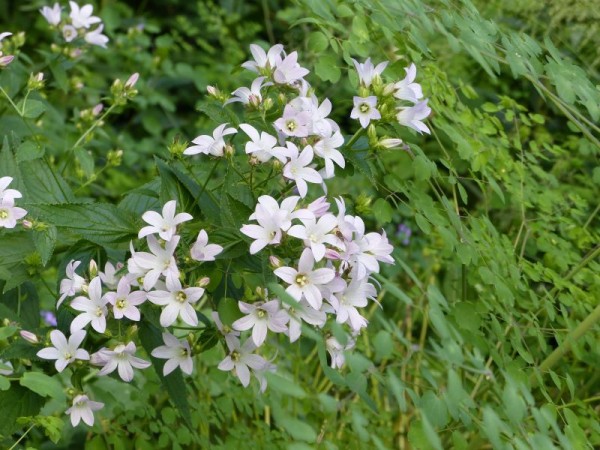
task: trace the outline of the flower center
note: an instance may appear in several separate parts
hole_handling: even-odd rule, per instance
[[[296,284],[297,284],[301,287],[303,287],[307,285],[308,283],[308,277],[304,274],[298,274],[295,279]]]
[[[236,350],[235,350],[231,352],[231,358],[234,362],[238,362],[239,361],[241,357],[240,353]]]
[[[257,314],[258,318],[262,319],[263,318],[266,316],[266,312],[264,310],[260,309],[258,311],[257,309]]]
[[[309,239],[311,242],[316,243],[318,240],[317,236],[314,234],[310,234]]]
[[[180,357],[187,357],[188,355],[188,350],[185,348],[181,348],[180,351]]]
[[[8,210],[4,209],[0,209],[0,219],[4,219],[8,218],[9,214],[8,215]]]
[[[116,302],[116,307],[119,309],[123,309],[125,308],[127,303],[125,298],[119,298]]]
[[[359,107],[360,112],[364,114],[370,111],[370,106],[366,103],[361,103]]]
[[[99,307],[97,307],[95,313],[95,314],[97,317],[101,317],[103,316],[103,312],[101,308]]]
[[[285,125],[288,132],[294,132],[297,127],[297,122],[296,124],[295,120],[289,120],[287,121],[286,121]]]
[[[70,352],[66,352],[64,355],[64,359],[67,360],[69,360],[73,358],[73,356]]]
[[[185,302],[187,298],[186,294],[182,291],[179,291],[176,295],[176,299],[179,303],[183,303]]]

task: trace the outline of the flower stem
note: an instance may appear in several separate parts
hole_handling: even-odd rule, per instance
[[[32,424],[24,433],[24,434],[20,436],[20,438],[7,450],[13,450],[19,443],[29,432],[35,425],[36,424]]]

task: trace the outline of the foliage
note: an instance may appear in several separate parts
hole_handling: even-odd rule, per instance
[[[468,1],[371,0],[341,1],[299,0],[295,2],[165,2],[144,10],[118,2],[104,2],[98,12],[111,39],[108,50],[93,47],[75,62],[45,42],[51,33],[33,1],[27,14],[17,8],[2,15],[13,32],[26,28],[27,34],[14,36],[2,50],[19,56],[2,72],[0,176],[10,173],[23,196],[21,204],[36,220],[32,230],[2,230],[0,249],[1,304],[0,358],[24,369],[0,380],[0,409],[18,420],[2,424],[3,445],[9,447],[33,424],[25,439],[33,446],[52,438],[43,448],[64,448],[85,442],[86,448],[173,448],[230,448],[251,442],[259,448],[594,448],[600,446],[598,415],[600,288],[598,194],[600,137],[594,25],[580,26],[586,5],[574,10],[563,2],[553,2],[545,12],[527,2],[476,7]],[[215,187],[243,185],[237,174],[212,165],[190,164],[178,156],[190,140],[223,122],[240,123],[236,108],[225,109],[204,94],[209,83],[228,93],[250,78],[235,69],[246,59],[247,42],[282,42],[301,53],[315,89],[333,100],[334,118],[347,134],[358,125],[348,119],[358,82],[351,59],[391,60],[384,74],[399,80],[410,63],[415,62],[432,111],[430,137],[420,137],[398,124],[386,123],[371,129],[345,155],[350,166],[329,187],[331,195],[353,195],[352,209],[373,229],[383,226],[395,245],[395,264],[378,274],[380,306],[369,305],[369,325],[346,358],[347,367],[338,372],[329,367],[323,339],[309,328],[298,346],[277,343],[279,371],[269,375],[267,392],[244,388],[216,367],[224,353],[219,346],[211,347],[208,333],[194,376],[185,378],[187,411],[173,385],[164,389],[162,373],[148,370],[131,385],[110,377],[97,378],[91,389],[107,404],[91,434],[70,426],[64,415],[65,399],[77,379],[23,370],[40,364],[36,347],[20,338],[18,329],[28,329],[43,338],[50,329],[39,321],[39,310],[54,308],[67,262],[123,259],[142,222],[140,216],[174,198],[191,214],[210,220],[218,243],[227,243],[255,206],[251,193]],[[273,279],[265,280],[267,260],[248,271],[247,243],[226,248],[233,265],[210,273],[210,290],[238,300],[259,282],[276,291]],[[113,79],[124,79],[139,71],[138,95],[120,102]],[[539,18],[551,14],[561,37],[540,33],[530,14],[534,9]],[[26,86],[31,73],[45,72],[47,88],[30,91]],[[375,148],[383,137],[403,138],[405,150]],[[160,339],[155,323],[138,331],[145,341]],[[106,106],[101,116],[93,115],[92,108],[101,101]],[[224,301],[218,310],[225,316],[233,303]],[[58,315],[59,329],[72,319]],[[334,326],[330,332],[343,339],[343,332]]]

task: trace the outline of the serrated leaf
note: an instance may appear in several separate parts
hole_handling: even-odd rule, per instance
[[[51,168],[46,161],[40,159],[23,163],[22,172],[23,181],[27,190],[27,194],[23,199],[26,205],[33,204],[48,204],[69,203],[74,201],[75,197],[71,189],[56,169]]]
[[[44,113],[47,109],[46,103],[39,100],[32,99],[28,99],[26,103],[24,103],[21,100],[17,105],[18,109],[22,112],[22,117],[34,119],[37,118]]]
[[[100,245],[108,245],[129,240],[137,235],[138,229],[132,217],[112,204],[98,203],[88,204],[35,205],[35,210],[43,216],[45,220],[78,236]]]
[[[61,383],[57,379],[40,372],[25,372],[19,382],[21,386],[25,387],[42,396],[58,399],[65,397]]]
[[[53,253],[57,239],[57,229],[54,225],[49,225],[46,229],[40,230],[35,230],[32,236],[35,247],[37,251],[40,255],[42,261],[42,265],[46,265]]]
[[[45,153],[45,148],[31,141],[25,141],[17,148],[16,153],[16,159],[17,163],[25,162],[30,161],[43,157]]]
[[[318,77],[322,80],[327,82],[336,83],[340,80],[341,75],[341,71],[338,65],[339,63],[337,58],[331,55],[320,56],[315,66],[315,72]]]

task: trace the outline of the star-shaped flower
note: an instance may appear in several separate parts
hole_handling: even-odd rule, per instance
[[[142,238],[152,234],[158,233],[159,237],[166,241],[170,241],[176,233],[176,229],[178,224],[194,219],[189,213],[182,213],[176,214],[176,200],[171,200],[164,204],[162,211],[162,215],[154,211],[147,211],[142,215],[142,219],[150,225],[142,228],[139,232],[138,238]]]
[[[86,335],[85,330],[79,330],[72,333],[68,340],[62,332],[58,330],[53,330],[50,334],[50,339],[54,347],[47,347],[37,352],[37,356],[44,359],[56,360],[55,365],[57,371],[61,372],[65,369],[67,365],[73,362],[77,359],[82,360],[89,360],[91,355],[84,349],[79,348]]]

